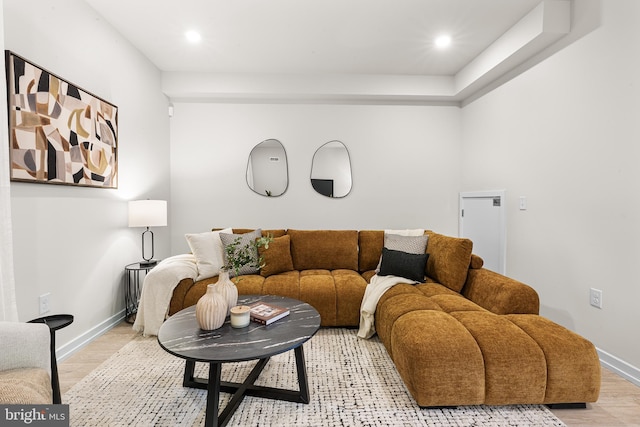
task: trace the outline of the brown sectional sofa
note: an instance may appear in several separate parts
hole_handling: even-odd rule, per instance
[[[538,295],[531,287],[482,267],[482,259],[472,254],[472,241],[427,231],[429,238],[426,252],[430,255],[425,269],[426,283],[414,285],[397,284],[383,294],[377,305],[375,316],[376,331],[416,402],[422,407],[486,404],[493,405],[516,404],[556,404],[596,402],[600,387],[600,364],[594,345],[573,332],[538,315],[539,305]],[[300,299],[314,306],[321,315],[323,326],[357,327],[359,323],[361,304],[367,284],[375,272],[384,244],[384,230],[263,230],[263,235],[270,234],[276,238],[267,250],[260,249],[267,264],[260,274],[244,275],[237,286],[240,294],[272,294]],[[195,282],[190,279],[182,280],[174,290],[168,315],[195,304],[204,293],[208,284],[217,281],[216,277]],[[248,229],[234,229],[234,233],[245,233]]]

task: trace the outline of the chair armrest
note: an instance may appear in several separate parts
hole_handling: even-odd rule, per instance
[[[539,314],[539,297],[537,293],[534,289],[527,285],[518,281],[484,268],[478,269],[469,269],[467,279],[462,293],[465,297],[486,309],[497,314]]]
[[[0,340],[2,343],[2,349],[0,352],[0,370],[6,370],[22,368],[38,368],[45,369],[51,376],[51,366],[50,331],[48,326],[44,324],[12,322],[0,321]]]

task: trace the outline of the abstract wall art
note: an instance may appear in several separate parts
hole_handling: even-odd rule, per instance
[[[7,79],[11,173],[11,180],[15,181],[109,188],[118,188],[118,107],[92,94],[9,51],[5,51]]]

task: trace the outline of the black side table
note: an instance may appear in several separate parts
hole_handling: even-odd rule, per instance
[[[140,298],[141,288],[141,272],[144,272],[143,279],[146,274],[158,264],[144,265],[139,262],[125,266],[125,321],[128,323],[134,323],[136,314],[138,309],[138,303]]]
[[[27,323],[44,323],[49,327],[50,331],[51,374],[51,378],[53,394],[53,404],[61,404],[61,395],[58,374],[55,341],[55,331],[63,328],[71,324],[74,319],[73,315],[65,314],[58,315],[51,315],[31,320]]]

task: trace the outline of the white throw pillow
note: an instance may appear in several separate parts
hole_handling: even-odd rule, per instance
[[[422,236],[424,233],[424,229],[402,229],[400,230],[385,230],[384,233],[386,234],[390,234],[404,236]]]
[[[424,235],[424,229],[406,229],[402,230],[384,230],[384,247],[388,249],[401,251],[414,254],[420,254],[425,253],[428,237],[429,236]],[[382,260],[382,254],[375,270],[379,274]],[[410,238],[416,238],[415,240]]]
[[[196,279],[198,281],[218,275],[220,268],[224,266],[223,248],[219,233],[232,233],[232,228],[227,228],[223,230],[193,234],[186,234],[185,236],[191,250],[195,258],[198,271],[198,275]]]

